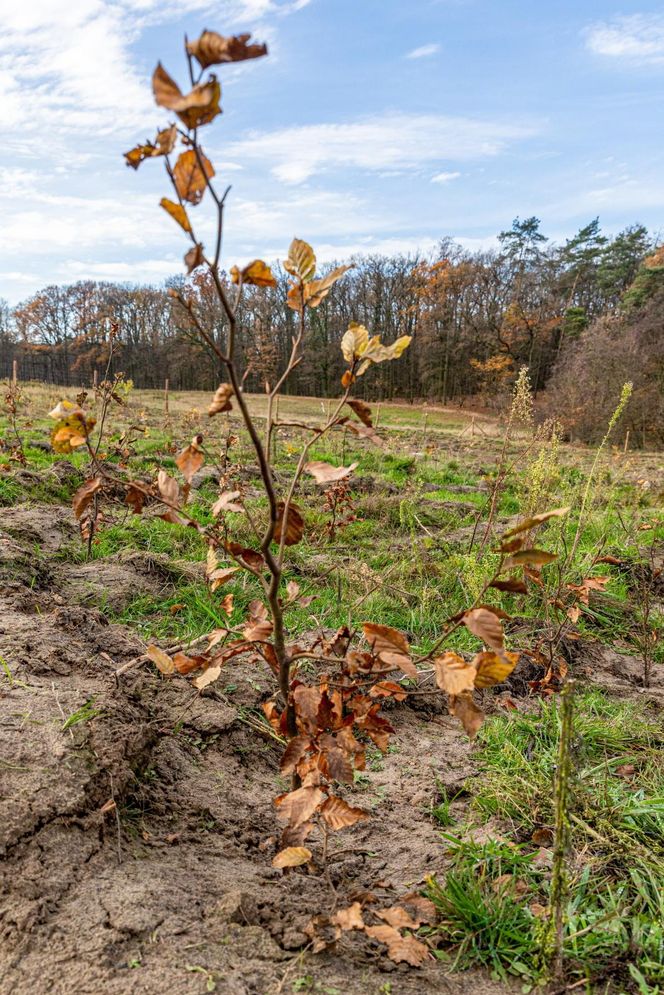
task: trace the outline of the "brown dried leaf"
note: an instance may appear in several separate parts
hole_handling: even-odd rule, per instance
[[[312,853],[308,848],[301,846],[292,846],[281,850],[272,860],[272,866],[276,868],[283,868],[300,866],[311,861]]]
[[[160,495],[170,504],[178,507],[180,503],[180,487],[176,480],[168,475],[164,470],[159,470],[158,475],[157,482]]]
[[[245,639],[251,642],[266,641],[273,631],[273,625],[271,621],[267,620],[250,620],[243,630],[243,635]]]
[[[457,695],[467,690],[472,690],[475,685],[476,675],[475,667],[469,664],[459,655],[453,652],[446,652],[441,656],[434,658],[434,665],[437,685],[443,690],[452,695]]]
[[[360,399],[350,399],[346,402],[365,426],[372,427],[372,418],[370,406]]]
[[[220,677],[222,670],[222,664],[216,664],[206,668],[203,673],[193,680],[193,685],[199,690],[201,690],[215,681]]]
[[[184,255],[184,261],[188,275],[190,274],[205,261],[204,256],[203,246],[201,243],[197,243]]]
[[[176,83],[159,63],[154,72],[152,81],[155,100],[157,104],[175,112],[188,129],[192,129],[210,122],[222,111],[219,106],[220,94],[220,86],[213,74],[206,83],[196,85],[188,94],[183,95]]]
[[[511,578],[504,580],[495,580],[490,583],[490,587],[500,591],[516,593],[526,594],[528,589],[524,581],[519,578]]]
[[[232,405],[230,400],[234,392],[231,384],[223,383],[219,385],[211,403],[208,408],[208,413],[209,417],[221,412],[232,410]]]
[[[402,633],[388,626],[367,622],[362,624],[365,637],[372,648],[372,652],[388,665],[400,668],[407,676],[417,679],[417,670],[410,657],[409,646],[407,639]]]
[[[145,159],[167,155],[173,150],[177,140],[177,126],[173,125],[158,132],[154,143],[148,141],[143,145],[139,145],[129,151],[125,156],[128,165],[136,170]]]
[[[199,204],[205,192],[207,185],[207,180],[212,178],[216,173],[211,163],[202,152],[197,153],[193,148],[181,153],[173,169],[173,177],[176,190],[180,198],[194,205]]]
[[[186,233],[191,233],[192,230],[190,221],[183,206],[172,201],[164,197],[160,201],[160,205],[180,226]]]
[[[265,564],[262,554],[250,548],[247,548],[236,542],[227,542],[226,548],[229,553],[238,559],[252,570],[259,570],[263,568]]]
[[[174,673],[175,669],[175,665],[173,659],[164,651],[155,645],[151,644],[146,648],[146,654],[152,662],[154,662],[160,672],[166,675],[170,675]]]
[[[335,467],[328,463],[320,461],[314,461],[306,463],[303,469],[312,476],[318,484],[326,484],[338,481],[349,477],[356,468],[359,463],[355,462],[348,467]]]
[[[236,266],[231,267],[230,273],[233,284],[239,284],[241,279],[242,283],[262,287],[277,287],[277,282],[269,266],[263,260],[255,259],[241,270]]]
[[[317,307],[328,294],[333,286],[352,265],[344,265],[334,269],[323,278],[305,283],[303,297],[305,304],[312,308]]]
[[[72,507],[77,519],[81,518],[83,514],[92,502],[96,493],[101,489],[103,482],[101,477],[95,477],[85,481],[85,482],[75,493],[72,500]]]
[[[455,715],[461,722],[469,738],[473,739],[476,735],[484,720],[484,713],[475,703],[470,692],[465,692],[460,695],[450,699],[449,706],[450,714]]]
[[[388,956],[395,962],[405,962],[415,967],[419,967],[432,956],[428,948],[421,942],[411,935],[402,936],[397,929],[389,925],[365,927],[365,933],[372,938],[388,946]]]
[[[291,546],[300,542],[303,536],[304,530],[304,520],[298,506],[291,502],[288,508],[284,542],[285,546]],[[284,518],[285,502],[279,502],[277,508],[278,515],[274,535],[274,541],[280,544],[284,528]]]
[[[520,653],[503,652],[499,654],[485,651],[477,655],[472,662],[476,670],[475,687],[481,689],[501,683],[512,673],[519,659]]]
[[[214,31],[204,30],[197,40],[186,44],[187,52],[196,58],[203,69],[216,64],[222,64],[247,60],[261,57],[267,55],[267,45],[255,43],[249,44],[251,33],[244,33],[237,36],[231,36],[225,37]]]
[[[318,712],[322,698],[322,694],[319,688],[302,685],[298,685],[293,692],[293,697],[296,715],[301,724],[305,729],[313,734],[317,731],[318,725]]]
[[[227,583],[230,578],[242,568],[239,567],[227,567],[214,570],[209,574],[208,579],[211,590],[213,593],[220,587]]]
[[[504,642],[504,635],[501,622],[495,613],[486,608],[478,608],[464,613],[463,622],[469,630],[486,644],[493,649],[502,649]]]
[[[183,475],[188,483],[190,483],[194,475],[203,465],[204,461],[204,457],[199,447],[198,438],[200,437],[195,437],[190,445],[183,449],[175,458],[176,465]]]
[[[357,822],[369,819],[369,813],[360,808],[351,806],[342,799],[337,796],[330,796],[322,806],[320,810],[323,817],[332,830],[337,831],[355,824]]]
[[[376,910],[376,915],[394,928],[400,928],[417,929],[421,923],[412,919],[409,913],[401,905],[396,905],[387,909],[381,910]]]
[[[216,517],[222,512],[230,511],[231,512],[240,513],[244,510],[242,505],[236,503],[236,499],[241,496],[241,491],[227,491],[222,493],[212,508],[212,514]]]
[[[280,761],[280,770],[282,774],[289,775],[293,773],[298,764],[306,755],[312,744],[310,737],[306,736],[295,736],[289,742]]]
[[[140,514],[142,511],[145,503],[146,497],[145,493],[137,488],[134,484],[128,484],[125,496],[125,503],[131,507],[134,514]]]
[[[562,507],[548,512],[532,516],[519,523],[513,528],[503,534],[502,539],[507,539],[511,537],[530,530],[552,518],[557,517],[563,517],[568,514],[570,507]]]
[[[360,901],[356,901],[348,907],[338,910],[331,918],[331,922],[343,931],[349,931],[355,929],[364,929],[365,925],[362,916]]]
[[[274,804],[278,809],[279,818],[294,828],[309,820],[312,815],[319,809],[327,796],[317,787],[303,787],[277,797]]]
[[[539,567],[557,560],[557,554],[533,548],[513,552],[506,564],[508,568],[512,566],[522,565],[526,565]]]
[[[316,263],[316,258],[312,247],[306,242],[302,240],[294,238],[291,243],[288,252],[288,257],[284,262],[284,269],[292,275],[297,277],[304,283],[311,281],[315,275]]]

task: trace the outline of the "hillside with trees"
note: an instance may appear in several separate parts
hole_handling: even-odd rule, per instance
[[[434,258],[361,256],[312,316],[307,358],[293,373],[286,390],[295,394],[331,396],[342,372],[339,344],[351,315],[390,340],[401,335],[415,335],[419,346],[399,363],[382,369],[369,388],[372,398],[501,408],[522,365],[527,365],[536,397],[546,390],[543,408],[554,410],[572,435],[591,442],[599,435],[624,378],[632,379],[636,390],[625,419],[638,444],[645,446],[662,443],[662,388],[664,368],[660,329],[664,290],[664,259],[644,225],[634,224],[613,237],[603,234],[597,217],[563,244],[555,244],[542,233],[538,218],[515,219],[510,229],[500,232],[496,249],[470,252],[449,238],[442,241]],[[0,313],[0,376],[8,377],[16,358],[22,378],[72,386],[90,383],[107,362],[109,321],[118,325],[118,350],[113,365],[141,388],[161,387],[167,377],[177,390],[212,389],[218,380],[217,363],[174,302],[173,291],[183,289],[199,304],[212,339],[218,342],[225,321],[209,276],[200,269],[188,280],[174,278],[162,287],[88,281],[45,288],[12,309],[5,305]],[[275,270],[276,288],[247,288],[240,310],[239,365],[249,391],[261,391],[287,359],[297,318],[287,304],[287,273]]]

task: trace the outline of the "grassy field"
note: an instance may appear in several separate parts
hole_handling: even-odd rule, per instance
[[[373,411],[384,446],[377,447],[340,430],[312,448],[311,459],[358,465],[351,483],[353,521],[330,534],[321,489],[306,481],[299,502],[305,510],[305,538],[287,552],[287,576],[315,599],[287,611],[288,632],[294,639],[347,624],[352,630],[369,618],[407,633],[416,653],[429,651],[449,619],[475,599],[497,566],[496,537],[525,515],[569,505],[569,515],[543,525],[536,545],[558,556],[524,598],[494,590],[489,604],[506,613],[510,648],[526,654],[508,684],[485,694],[490,718],[472,748],[459,728],[445,734],[447,747],[472,759],[457,781],[413,757],[414,776],[422,779],[425,800],[415,804],[426,844],[420,876],[410,882],[429,896],[439,912],[439,922],[420,931],[437,959],[428,972],[427,991],[446,991],[450,972],[481,968],[499,985],[513,977],[529,989],[547,977],[546,911],[551,889],[553,793],[560,720],[557,699],[531,651],[555,639],[556,657],[579,683],[575,696],[574,763],[565,903],[565,985],[605,992],[656,995],[664,989],[664,774],[661,713],[664,656],[661,571],[664,528],[662,501],[664,462],[660,453],[626,452],[610,440],[602,453],[537,438],[524,428],[504,440],[505,422],[463,411],[383,403]],[[259,587],[248,574],[213,595],[204,581],[205,542],[201,535],[148,514],[138,517],[119,505],[110,508],[90,551],[93,565],[151,562],[171,571],[171,581],[157,589],[134,589],[117,598],[109,585],[89,579],[84,601],[145,643],[186,644],[230,622],[220,606],[222,592],[234,591],[231,625],[240,625]],[[113,407],[102,447],[109,459],[145,481],[162,468],[176,474],[174,456],[199,431],[213,472],[197,480],[187,510],[205,526],[221,485],[239,482],[256,522],[266,517],[249,440],[235,413],[207,419],[205,393],[171,394],[167,414],[161,392],[131,390],[123,407]],[[15,423],[27,458],[23,467],[0,450],[0,506],[33,508],[66,506],[85,477],[88,457],[80,450],[65,459],[49,450],[49,410],[67,391],[27,384]],[[283,979],[282,991],[329,992],[335,984],[312,957]],[[285,482],[297,459],[304,430],[292,425],[281,428],[274,446],[275,479]],[[87,547],[72,534],[55,552],[32,550],[64,573],[87,569]],[[308,398],[281,398],[279,419],[312,423],[323,420],[329,402]],[[395,833],[411,806],[403,788],[386,783],[371,803],[392,813]],[[258,721],[254,706],[239,703],[245,678],[230,671],[219,692],[240,718]],[[554,593],[592,579],[574,622],[554,600]],[[364,989],[355,976],[356,991],[410,993],[420,982],[376,980],[371,973]],[[407,748],[403,754],[377,761],[357,791],[373,792],[371,778],[409,761]],[[250,545],[254,538],[244,515],[229,515],[235,538]],[[2,659],[7,688],[24,677],[6,647]],[[463,653],[477,646],[464,626],[452,635],[449,646]],[[652,656],[652,681],[643,686],[643,653]],[[446,770],[442,744],[430,746],[438,770]],[[0,415],[0,437],[12,443],[12,428]],[[251,412],[262,415],[266,399],[250,396]],[[423,688],[431,681],[430,667],[419,674]],[[268,685],[264,675],[253,679],[262,693]],[[89,712],[82,722],[100,722]]]

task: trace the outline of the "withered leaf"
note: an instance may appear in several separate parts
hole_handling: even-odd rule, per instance
[[[191,233],[192,230],[190,222],[186,212],[182,205],[176,203],[164,197],[160,201],[160,205],[180,226],[186,233]]]
[[[350,399],[346,402],[365,426],[372,427],[372,418],[370,406],[365,402],[359,399]]]
[[[471,690],[475,686],[476,674],[475,667],[466,662],[460,655],[454,652],[447,652],[433,659],[437,685],[449,694],[457,695],[467,690]]]
[[[402,633],[388,626],[367,622],[362,624],[365,637],[372,648],[373,653],[390,666],[400,668],[408,677],[417,678],[417,670],[411,659],[408,641]]]
[[[387,946],[390,959],[397,963],[403,961],[415,967],[421,966],[424,962],[432,957],[428,947],[411,935],[402,936],[400,932],[392,926],[388,925],[365,926],[365,934]]]
[[[274,802],[278,810],[278,817],[293,827],[297,827],[308,820],[319,808],[327,796],[317,787],[302,787],[277,797]]]
[[[243,506],[235,502],[241,495],[241,491],[224,491],[212,507],[212,513],[216,518],[220,513],[228,511],[238,513],[244,511]]]
[[[126,164],[136,170],[145,159],[167,155],[173,150],[177,140],[177,126],[173,125],[158,132],[154,143],[150,142],[135,147],[125,154]]]
[[[458,696],[450,698],[449,707],[450,714],[455,715],[461,722],[465,731],[471,740],[475,737],[484,720],[484,714],[481,709],[477,706],[473,700],[471,692],[467,691]]]
[[[312,308],[317,307],[328,294],[333,286],[343,275],[348,270],[353,267],[350,265],[344,265],[334,269],[324,277],[317,280],[311,280],[304,285],[303,298],[304,303]]]
[[[475,687],[481,689],[503,682],[513,671],[519,659],[519,653],[513,653],[502,651],[501,653],[485,652],[480,653],[473,659],[473,665],[476,670]]]
[[[225,37],[214,31],[204,30],[198,39],[193,42],[187,42],[187,52],[195,57],[203,69],[207,68],[212,65],[236,62],[262,57],[268,53],[266,44],[250,43],[251,33],[244,33],[237,36],[231,36]]]
[[[180,500],[180,488],[176,480],[168,475],[164,470],[159,470],[157,481],[160,495],[171,505],[179,506]]]
[[[236,266],[231,267],[230,273],[233,284],[239,284],[241,279],[242,283],[262,287],[277,287],[277,282],[269,266],[263,260],[255,259],[241,270]]]
[[[349,907],[338,910],[331,918],[332,923],[336,925],[343,931],[347,931],[355,929],[364,929],[365,925],[362,916],[361,905],[359,901],[355,901]]]
[[[502,649],[504,642],[503,629],[499,617],[487,608],[478,608],[466,612],[463,617],[463,622],[469,630],[487,645],[493,649]]]
[[[227,551],[233,556],[238,559],[245,565],[253,570],[259,570],[263,568],[265,564],[262,554],[250,548],[244,547],[240,544],[236,542],[227,542],[226,547]]]
[[[202,243],[197,243],[184,255],[184,260],[188,275],[205,262],[203,247]]]
[[[203,465],[204,461],[204,457],[199,447],[198,437],[194,437],[191,444],[185,448],[176,456],[175,461],[176,465],[183,475],[188,483],[190,483],[194,475]]]
[[[227,567],[214,570],[209,575],[208,580],[210,588],[213,593],[220,587],[227,583],[230,578],[242,568],[239,567]]]
[[[160,672],[166,675],[170,675],[174,673],[175,669],[175,665],[173,659],[164,651],[155,645],[150,644],[146,650],[146,654],[152,662],[154,662]]]
[[[130,483],[127,487],[125,495],[125,503],[131,507],[134,514],[140,514],[145,504],[146,496],[144,492],[138,489],[135,485]]]
[[[284,534],[284,543],[287,547],[299,543],[303,536],[304,530],[304,521],[301,513],[297,505],[290,503],[286,519],[286,526],[284,531],[284,520],[285,502],[278,502],[278,515],[274,535],[274,541],[279,544]]]
[[[175,187],[180,198],[194,205],[200,203],[207,186],[207,181],[216,174],[211,162],[200,151],[197,156],[195,149],[190,149],[181,153],[173,169],[173,176]]]
[[[251,642],[266,641],[273,631],[273,624],[268,620],[250,620],[244,628],[243,633],[244,638]]]
[[[356,822],[365,820],[369,818],[369,813],[360,808],[351,806],[342,799],[337,796],[330,796],[321,807],[321,815],[332,830],[337,831],[355,824]]]
[[[289,742],[280,761],[280,770],[282,774],[287,775],[292,774],[300,761],[304,758],[311,746],[311,739],[307,736],[295,736]]]
[[[101,477],[95,477],[85,481],[85,483],[76,491],[72,500],[72,504],[73,510],[77,518],[80,519],[93,500],[95,495],[101,489],[103,481]]]
[[[400,928],[417,929],[421,922],[412,919],[410,914],[401,905],[396,905],[386,909],[380,910],[376,910],[377,917],[383,920],[391,926],[395,928]]]
[[[315,275],[316,263],[316,258],[312,247],[306,242],[300,239],[294,238],[289,246],[288,257],[284,262],[284,269],[292,275],[297,277],[304,283],[311,281]]]
[[[502,538],[506,539],[531,529],[541,524],[554,517],[563,517],[568,514],[570,507],[562,507],[548,512],[532,516],[519,523],[513,528],[503,534]]]
[[[314,461],[306,463],[303,469],[312,476],[318,484],[326,484],[335,482],[347,478],[357,467],[359,463],[355,462],[348,467],[335,467],[328,463],[321,461]]]
[[[272,866],[276,868],[283,868],[299,866],[309,862],[312,856],[311,852],[308,848],[301,846],[294,846],[285,848],[275,855],[272,861]]]
[[[154,72],[152,81],[155,100],[157,104],[175,112],[188,129],[193,129],[210,122],[222,111],[219,105],[220,95],[220,86],[213,74],[206,83],[196,85],[188,94],[183,95],[176,83],[159,62]]]
[[[507,562],[508,568],[517,565],[526,565],[538,567],[552,562],[557,559],[557,554],[538,549],[533,548],[529,549],[524,549],[513,553]]]
[[[506,580],[495,580],[490,583],[490,587],[500,591],[527,594],[527,586],[523,580],[519,578],[511,578]]]
[[[206,668],[203,673],[193,680],[193,685],[199,690],[201,690],[215,681],[220,677],[222,670],[222,664],[216,664]]]
[[[211,403],[208,408],[208,415],[211,417],[218,413],[231,410],[232,406],[230,399],[233,395],[234,391],[231,385],[226,383],[221,383],[217,389]]]
[[[293,692],[293,698],[297,717],[303,728],[312,734],[316,732],[318,724],[318,712],[322,698],[322,693],[319,688],[302,685],[298,685]]]

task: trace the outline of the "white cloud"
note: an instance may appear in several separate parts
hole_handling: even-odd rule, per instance
[[[586,32],[586,47],[595,54],[631,62],[655,64],[664,64],[664,14],[634,14],[614,18],[613,20],[592,25]]]
[[[459,171],[453,172],[441,172],[436,174],[431,177],[431,182],[438,184],[446,184],[458,178],[462,175]]]
[[[437,43],[430,43],[416,48],[407,53],[406,58],[409,59],[417,59],[430,57],[436,54],[440,51],[440,45]]]
[[[226,149],[229,155],[245,160],[269,164],[274,177],[287,184],[301,183],[315,174],[346,167],[374,171],[389,169],[417,169],[426,164],[451,160],[470,160],[496,155],[510,142],[533,135],[534,129],[526,126],[440,115],[414,115],[391,113],[370,119],[342,124],[323,124],[294,127],[270,132],[254,132]]]

